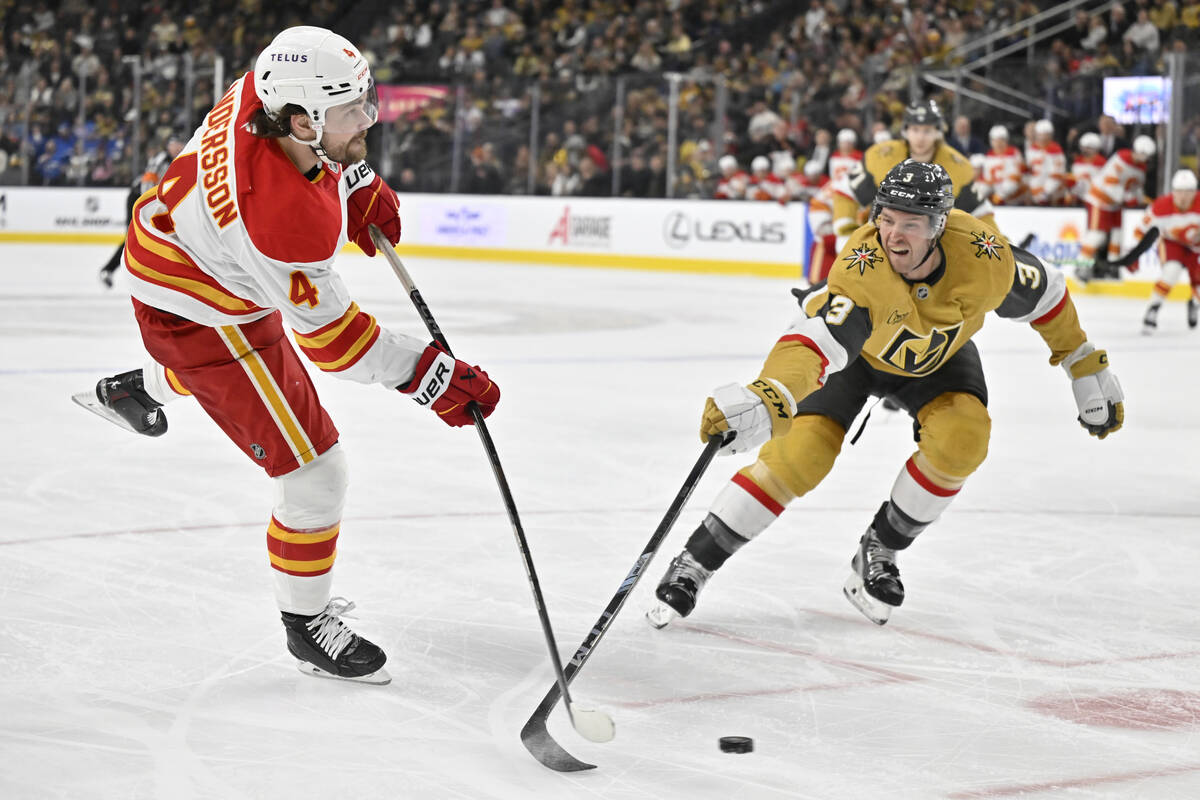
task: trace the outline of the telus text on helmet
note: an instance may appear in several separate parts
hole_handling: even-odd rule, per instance
[[[308,60],[308,54],[284,53],[273,53],[271,56],[271,61],[278,62],[289,62],[306,63]]]

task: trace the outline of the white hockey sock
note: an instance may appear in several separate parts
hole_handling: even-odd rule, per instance
[[[162,405],[190,394],[179,383],[177,378],[173,381],[168,377],[166,368],[151,359],[143,367],[143,389],[155,401]]]
[[[886,531],[880,531],[877,524],[877,533],[884,544],[894,549],[904,549],[921,532],[940,517],[941,513],[948,507],[962,487],[949,489],[938,485],[920,471],[914,457],[910,457],[901,470],[892,488],[890,502],[886,507]]]

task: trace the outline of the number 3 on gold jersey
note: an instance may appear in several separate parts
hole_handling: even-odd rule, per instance
[[[829,299],[829,307],[824,316],[826,323],[832,325],[841,325],[847,318],[850,312],[854,309],[855,305],[852,300],[844,296],[834,295]]]

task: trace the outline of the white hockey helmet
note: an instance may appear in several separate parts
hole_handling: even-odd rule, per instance
[[[1156,151],[1156,145],[1154,139],[1146,135],[1140,135],[1134,139],[1132,147],[1134,154],[1148,158],[1155,155]]]
[[[726,154],[721,157],[718,162],[718,167],[723,173],[732,172],[738,168],[738,162],[736,157],[731,154]]]
[[[873,136],[873,141],[876,145],[884,142],[891,141],[893,137],[890,131],[886,129],[879,129]]]
[[[857,143],[857,135],[854,130],[847,128],[842,128],[837,135],[836,140],[839,144],[846,143],[853,145]]]
[[[980,153],[976,153],[969,156],[968,160],[974,169],[977,176],[982,173],[986,164],[986,158],[984,154]]]
[[[770,160],[765,156],[761,155],[754,158],[751,163],[752,172],[767,172],[770,168]]]
[[[1179,169],[1172,177],[1170,186],[1172,191],[1196,191],[1198,188],[1198,181],[1195,173],[1189,169]]]
[[[1008,140],[1009,138],[1009,134],[1007,128],[1001,124],[996,124],[989,131],[989,140],[999,139]]]
[[[1094,132],[1086,132],[1079,137],[1079,147],[1082,149],[1099,150],[1102,144],[1101,139],[1099,134]]]
[[[329,30],[313,26],[297,26],[282,30],[257,58],[254,70],[255,90],[270,115],[278,115],[288,103],[298,106],[308,115],[317,134],[316,141],[303,143],[317,146],[324,132],[339,134],[362,132],[375,123],[378,117],[378,102],[368,63],[362,53],[345,38]]]
[[[1037,120],[1034,126],[1034,133],[1041,135],[1054,135],[1054,125],[1049,119],[1042,119],[1041,120]]]
[[[823,173],[824,169],[823,163],[815,159],[807,159],[803,167],[803,171],[806,177],[810,178],[815,178]]]

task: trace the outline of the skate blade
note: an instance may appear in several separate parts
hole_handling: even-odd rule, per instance
[[[845,596],[864,616],[877,625],[884,625],[890,617],[892,606],[882,602],[871,596],[867,592],[861,577],[855,571],[846,581],[843,586],[843,592]]]
[[[114,411],[102,404],[96,396],[95,390],[76,393],[71,396],[73,401],[78,405],[125,430],[135,434],[142,435],[139,431],[135,430],[126,420]]]
[[[664,602],[658,601],[645,614],[646,619],[650,625],[656,629],[660,629],[664,628],[681,615]]]
[[[383,668],[367,675],[354,677],[334,675],[308,662],[298,661],[297,668],[303,674],[315,677],[352,682],[364,683],[374,685],[385,685],[391,682],[391,675]]]

